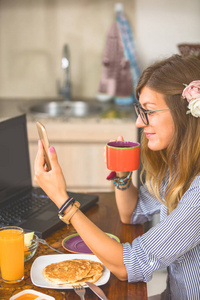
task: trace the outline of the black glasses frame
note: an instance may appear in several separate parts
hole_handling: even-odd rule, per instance
[[[140,104],[134,103],[134,106],[137,116],[141,116],[140,117],[145,125],[149,125],[148,115],[150,115],[155,112],[169,110],[169,108],[164,109],[152,110],[145,110]]]

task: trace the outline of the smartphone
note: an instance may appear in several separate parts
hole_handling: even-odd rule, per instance
[[[50,147],[47,135],[46,129],[44,125],[40,122],[37,122],[36,124],[40,140],[42,141],[44,149],[44,154],[46,166],[48,171],[52,169],[51,166],[51,165],[48,152],[49,147]]]

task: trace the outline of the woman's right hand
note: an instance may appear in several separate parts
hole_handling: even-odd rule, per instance
[[[50,171],[47,171],[45,167],[44,151],[43,146],[41,141],[39,141],[38,144],[38,152],[35,161],[35,175],[34,179],[37,184],[41,187],[53,202],[59,207],[61,206],[68,197],[66,190],[66,184],[65,179],[63,175],[62,170],[58,162],[57,155],[55,151],[54,147],[50,147],[49,150],[49,156],[52,168]]]

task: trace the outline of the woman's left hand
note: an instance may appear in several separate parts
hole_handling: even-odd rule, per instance
[[[35,175],[34,179],[37,184],[41,187],[53,202],[59,207],[63,204],[63,203],[68,197],[66,190],[66,184],[65,179],[63,175],[62,170],[58,162],[57,155],[55,151],[54,147],[50,147],[49,150],[49,158],[51,163],[52,169],[49,171],[46,170],[45,165],[44,152],[43,145],[41,141],[39,141],[38,144],[38,152],[35,161]]]

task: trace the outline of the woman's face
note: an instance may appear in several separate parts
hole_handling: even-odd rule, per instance
[[[148,115],[149,125],[145,125],[139,115],[137,119],[136,124],[137,128],[143,128],[147,139],[148,139],[148,146],[151,150],[155,151],[162,150],[167,148],[174,134],[174,123],[171,114],[170,110],[161,111],[155,112],[150,115]],[[141,91],[139,101],[142,107],[146,110],[155,110],[164,109],[168,108],[164,100],[163,95],[145,86]]]

